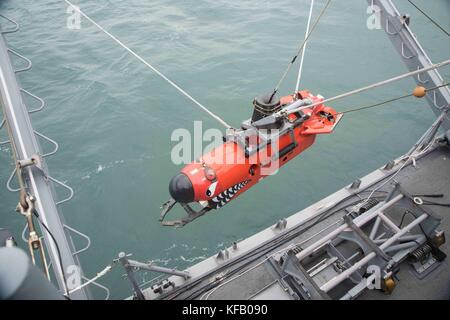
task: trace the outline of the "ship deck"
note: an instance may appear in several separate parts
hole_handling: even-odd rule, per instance
[[[187,269],[192,277],[187,281],[174,275],[166,279],[173,284],[160,291],[156,290],[165,284],[160,281],[142,291],[147,299],[230,299],[234,300],[283,299],[304,299],[298,292],[291,276],[279,267],[280,257],[290,249],[296,254],[331,233],[344,223],[342,219],[348,213],[351,206],[366,198],[370,191],[379,188],[372,196],[382,203],[393,188],[392,183],[397,181],[402,189],[413,195],[423,195],[444,194],[439,198],[430,198],[432,202],[450,203],[450,149],[447,142],[434,147],[400,170],[398,164],[390,168],[381,168],[360,179],[360,184],[352,187],[348,186],[266,229],[203,261]],[[312,261],[322,261],[316,265],[308,262],[293,260],[299,269],[304,271],[296,280],[297,284],[302,282],[313,299],[342,299],[347,294],[346,298],[359,299],[450,299],[450,274],[449,259],[434,263],[425,271],[419,274],[413,266],[408,257],[399,261],[392,275],[396,288],[389,294],[380,290],[370,290],[366,288],[355,294],[348,296],[348,292],[357,282],[347,279],[327,294],[317,289],[325,282],[339,274],[336,270],[336,264],[330,257],[322,259],[321,246],[306,258]],[[414,220],[412,215],[405,214],[406,210],[412,211],[422,209],[431,214],[432,220],[439,224],[436,230],[448,231],[450,227],[450,206],[426,205],[419,206],[410,201],[404,199],[383,212],[397,225],[404,219],[404,225]],[[351,254],[361,255],[361,249],[352,242],[342,240],[335,243]],[[427,220],[406,233],[420,233]],[[450,253],[449,243],[444,243],[439,249],[446,254]],[[417,246],[409,249],[409,254],[424,243],[417,240]],[[426,266],[432,262],[430,254],[428,260],[420,262]],[[373,228],[373,221],[361,230]],[[351,263],[356,263],[357,258]]]

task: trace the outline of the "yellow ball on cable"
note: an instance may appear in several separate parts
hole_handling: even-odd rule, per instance
[[[414,96],[418,98],[421,98],[425,96],[426,95],[426,91],[427,91],[425,87],[421,86],[418,86],[414,89],[413,94]]]

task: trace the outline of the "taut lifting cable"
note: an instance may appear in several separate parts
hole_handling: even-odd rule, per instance
[[[328,0],[324,7],[315,21],[311,29],[311,30],[305,38],[298,50],[296,54],[289,63],[281,78],[277,84],[271,96],[269,101],[273,100],[272,99],[278,91],[280,86],[286,77],[297,58],[303,49],[306,43],[315,29],[326,10],[330,4],[332,0]]]
[[[296,85],[294,93],[298,92],[299,90],[300,83],[303,67],[305,53],[306,49],[307,41],[306,41],[305,40],[305,44],[302,50],[301,57],[299,66],[299,70],[298,72]],[[310,25],[313,11],[314,4],[314,0],[311,0],[310,8],[307,25],[305,33],[305,39],[307,40],[307,38],[309,34]]]
[[[232,128],[230,125],[199,102],[184,90],[148,62],[113,35],[92,19],[88,16],[80,9],[69,1],[67,0],[63,0],[70,6],[99,29],[127,51],[145,65],[152,70],[158,75],[172,86],[204,111],[213,118],[221,124],[228,129],[228,128]]]
[[[442,67],[450,64],[450,60],[446,60],[439,63],[434,64],[430,66],[423,68],[410,72],[388,79],[363,87],[342,94],[308,105],[300,107],[290,110],[287,112],[280,111],[273,115],[278,116],[287,115],[298,112],[304,109],[308,109],[319,105],[334,101],[356,94],[375,88],[406,78],[412,76],[417,75],[424,72]]]

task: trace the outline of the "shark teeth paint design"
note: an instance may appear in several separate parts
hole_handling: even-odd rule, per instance
[[[210,201],[210,203],[213,207],[217,209],[222,207],[228,203],[238,192],[248,184],[251,180],[246,180],[233,186],[225,190]]]

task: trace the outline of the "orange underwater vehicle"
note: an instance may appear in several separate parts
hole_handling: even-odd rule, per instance
[[[171,199],[163,204],[160,220],[163,225],[181,227],[211,210],[220,208],[256,184],[265,177],[275,173],[279,168],[297,156],[313,144],[317,134],[326,134],[331,133],[343,115],[338,113],[332,108],[319,103],[324,99],[319,95],[315,96],[306,90],[278,99],[269,95],[255,98],[253,102],[254,108],[252,118],[243,122],[240,129],[231,129],[224,137],[224,143],[203,156],[197,161],[187,165],[170,181],[169,188]],[[180,204],[188,214],[180,220],[170,221],[163,220],[176,203]],[[202,207],[198,212],[190,207],[190,203],[198,203]],[[302,106],[302,110],[288,115],[288,110],[296,110]],[[315,105],[310,109],[307,105]]]

